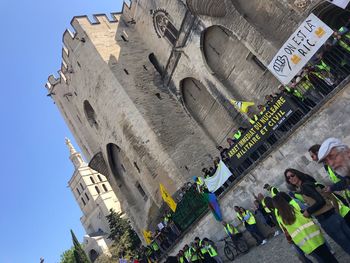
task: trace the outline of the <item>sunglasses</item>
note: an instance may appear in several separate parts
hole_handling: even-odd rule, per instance
[[[292,178],[296,176],[293,174],[288,175],[290,176],[286,176],[286,177],[288,181],[291,177]]]

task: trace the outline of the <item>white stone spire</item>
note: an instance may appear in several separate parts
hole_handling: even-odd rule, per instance
[[[76,168],[77,168],[81,167],[84,163],[84,162],[80,153],[76,151],[76,150],[69,139],[66,136],[65,141],[70,153],[70,159],[73,163],[75,167]]]
[[[77,152],[71,142],[70,139],[69,140],[66,136],[65,141],[67,146],[69,150],[71,155],[76,154],[74,153],[78,153]]]

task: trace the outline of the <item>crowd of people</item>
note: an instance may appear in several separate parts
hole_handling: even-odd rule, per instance
[[[284,233],[288,242],[292,244],[296,252],[299,259],[303,262],[313,262],[305,255],[310,255],[318,262],[339,262],[331,252],[330,246],[326,241],[324,237],[323,231],[350,256],[350,210],[349,206],[350,196],[350,150],[348,146],[344,144],[339,140],[334,138],[330,138],[324,141],[322,145],[314,145],[309,148],[309,152],[311,159],[323,164],[329,179],[333,184],[326,186],[319,182],[312,176],[295,169],[289,168],[285,170],[284,177],[288,193],[280,191],[275,187],[265,184],[264,188],[270,191],[270,197],[265,197],[261,194],[255,197],[254,204],[256,208],[255,212],[256,218],[263,218],[262,221],[272,227],[277,225]],[[246,229],[255,238],[258,243],[264,244],[263,237],[256,225],[256,221],[253,212],[238,206],[233,207],[237,214],[237,218],[241,221],[245,222]]]
[[[289,85],[280,85],[275,93],[265,96],[265,105],[257,105],[257,111],[251,110],[247,113],[250,125],[254,125],[259,119],[271,106],[279,96],[284,96],[293,107],[293,114],[275,131],[271,134],[257,150],[251,153],[239,167],[232,164],[228,155],[229,149],[235,145],[252,126],[240,127],[227,138],[227,146],[223,146],[219,145],[217,148],[221,156],[214,157],[212,166],[202,168],[202,178],[207,178],[214,175],[221,159],[232,173],[232,177],[228,180],[232,182],[255,162],[287,132],[318,104],[350,74],[350,36],[349,25],[345,25],[334,31],[334,33],[303,69],[292,80]],[[228,185],[227,183],[216,194],[220,194]]]
[[[312,261],[305,255],[310,255],[318,262],[338,262],[324,237],[323,231],[332,239],[350,256],[350,210],[349,206],[350,198],[350,149],[337,139],[330,138],[321,145],[314,145],[310,147],[309,152],[312,160],[322,163],[333,184],[329,186],[325,186],[319,182],[315,178],[296,169],[289,168],[283,173],[289,193],[283,192],[267,184],[263,187],[269,192],[271,196],[265,196],[260,193],[254,196],[254,212],[239,206],[235,206],[236,217],[245,227],[258,244],[264,245],[267,241],[257,226],[257,220],[274,229],[276,237],[282,230],[287,240],[294,248],[300,261],[308,263]],[[227,139],[227,148],[218,145],[220,156],[213,159],[213,165],[202,169],[203,177],[194,177],[195,185],[200,192],[205,186],[203,178],[213,177],[221,159],[232,172],[231,182],[240,175],[264,154],[278,139],[319,103],[350,74],[350,32],[347,25],[337,30],[298,75],[294,77],[289,85],[279,85],[277,93],[265,96],[266,104],[257,106],[258,112],[248,111],[249,123],[253,126],[280,95],[285,96],[295,109],[291,117],[276,131],[269,136],[266,141],[237,168],[232,166],[228,154],[229,149],[236,144],[250,127],[242,127],[233,132],[233,136]],[[148,247],[141,246],[136,262],[157,262],[167,249],[175,242],[181,233],[171,218],[171,213],[167,212],[154,235],[151,243]],[[214,242],[206,238],[201,239],[196,237],[192,243],[185,245],[171,261],[183,263],[196,262],[222,262]],[[236,226],[222,221],[225,231],[234,241],[239,232]],[[181,189],[178,201],[180,201],[185,193],[193,185],[189,182]]]
[[[338,139],[334,138],[329,138],[320,145],[312,145],[308,151],[312,160],[321,164],[328,175],[331,184],[326,186],[319,182],[312,176],[296,169],[290,168],[286,169],[283,174],[288,194],[268,184],[264,184],[264,189],[270,193],[268,197],[260,193],[257,195],[253,194],[254,198],[255,212],[239,206],[234,207],[238,221],[242,223],[258,244],[264,245],[267,241],[257,226],[258,220],[271,227],[280,229],[285,234],[285,238],[295,250],[297,256],[302,262],[311,263],[310,256],[318,262],[338,262],[329,244],[324,237],[325,232],[350,258],[350,210],[349,206],[350,198],[350,148]],[[168,257],[167,261],[184,263],[199,262],[221,263],[222,259],[214,242],[207,238],[200,239],[196,237],[192,243],[186,244],[174,257]],[[167,248],[154,241],[147,247],[142,246],[135,258],[130,259],[131,263],[145,262],[156,262],[160,259],[162,251]],[[243,238],[237,227],[232,224],[222,221],[223,228],[227,235],[234,242]],[[166,224],[172,229],[169,223],[171,215],[167,214]],[[279,234],[277,229],[275,236]]]

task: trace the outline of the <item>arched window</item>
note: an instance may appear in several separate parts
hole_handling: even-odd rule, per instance
[[[90,103],[86,100],[84,102],[84,109],[85,115],[91,127],[93,127],[98,128],[98,124],[96,120],[96,114],[93,108]]]
[[[85,194],[85,198],[86,196],[87,201],[89,201],[89,198],[86,192]]]
[[[78,188],[76,188],[76,190],[78,194],[79,196],[80,194],[80,192]]]
[[[231,30],[218,25],[213,25],[202,32],[202,46],[203,58],[215,77],[224,84],[231,93],[233,98],[237,100],[258,100],[267,93],[266,89],[259,88],[262,84],[263,86],[262,79],[268,78],[268,75],[264,77],[264,70],[257,63],[257,58],[252,57],[248,54],[251,54],[250,50],[235,36]]]
[[[183,80],[180,83],[184,105],[191,115],[203,129],[206,133],[216,144],[220,144],[222,141],[226,140],[228,134],[235,128],[235,124],[232,118],[222,105],[209,93],[206,87],[199,81],[193,78],[187,78]]]
[[[163,38],[165,38],[174,46],[176,43],[179,33],[178,31],[170,20],[169,14],[164,10],[160,9],[156,10],[153,14],[153,22],[155,30],[159,38],[165,37]]]
[[[292,10],[288,10],[281,4],[277,4],[275,0],[263,0],[265,1],[257,0],[231,0],[235,8],[244,18],[248,23],[264,36],[264,38],[268,40],[272,43],[279,48],[286,41],[297,25],[294,19],[295,13],[292,13]]]
[[[105,192],[109,191],[108,190],[105,184],[102,184],[102,186]]]
[[[100,175],[98,173],[97,176],[100,182],[102,182],[102,179]]]
[[[81,200],[84,206],[86,205],[85,201],[82,197]]]
[[[92,262],[93,262],[98,258],[99,254],[100,253],[96,252],[96,250],[92,249],[89,253],[89,257],[91,261]]]
[[[100,190],[99,190],[98,186],[95,186],[95,187],[97,194],[100,194]]]
[[[83,192],[84,188],[81,182],[80,184],[80,186]]]
[[[92,184],[95,184],[95,182],[93,178],[93,177],[90,176],[90,181],[91,179]]]

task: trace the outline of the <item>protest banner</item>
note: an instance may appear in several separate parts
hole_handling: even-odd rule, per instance
[[[243,162],[255,151],[261,146],[272,133],[282,126],[285,121],[291,116],[294,111],[294,106],[291,105],[286,98],[281,95],[275,99],[273,103],[259,118],[242,136],[233,146],[229,148],[228,153],[230,160],[230,165],[232,168],[236,168]]]
[[[208,178],[204,179],[204,181],[207,187],[210,192],[214,192],[222,186],[228,179],[232,174],[231,172],[223,162],[221,159],[214,175]]]
[[[332,34],[333,30],[312,13],[306,19],[290,37],[285,43],[272,60],[268,67],[271,73],[284,85],[288,84],[293,78],[309,61],[312,57],[327,40]]]

